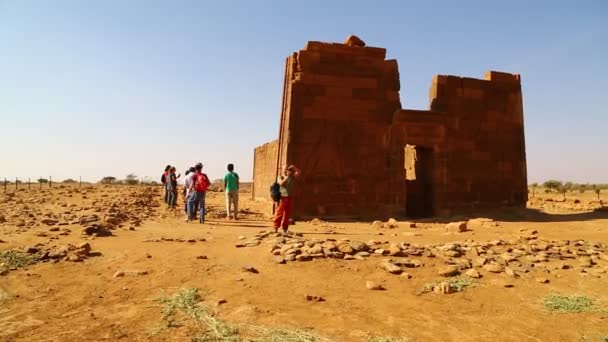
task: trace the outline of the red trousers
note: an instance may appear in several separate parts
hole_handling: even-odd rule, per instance
[[[282,197],[280,201],[276,210],[275,216],[273,221],[275,221],[273,225],[275,229],[282,227],[282,229],[287,230],[289,226],[289,221],[291,213],[292,207],[292,202],[291,198],[287,197]]]

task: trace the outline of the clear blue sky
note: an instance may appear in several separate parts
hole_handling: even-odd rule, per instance
[[[310,40],[342,42],[348,34],[357,34],[371,46],[387,47],[389,57],[398,59],[402,84],[401,99],[406,108],[427,109],[430,82],[435,73],[479,77],[487,70],[500,70],[522,74],[529,178],[530,182],[553,178],[583,182],[608,182],[608,122],[606,117],[608,82],[608,1],[184,1],[54,1],[0,0],[0,177],[34,177],[52,175],[54,179],[77,178],[96,180],[109,175],[123,177],[129,173],[157,178],[167,162],[182,169],[196,161],[203,161],[211,178],[222,177],[227,162],[234,162],[243,179],[251,179],[253,147],[276,138],[281,101],[284,58]]]

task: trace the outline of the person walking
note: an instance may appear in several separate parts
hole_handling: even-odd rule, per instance
[[[195,210],[197,203],[200,207],[199,220],[200,223],[204,223],[205,219],[205,200],[206,192],[210,184],[211,184],[206,174],[202,173],[203,166],[202,163],[197,163],[195,167],[195,173],[192,178],[190,189],[191,194],[188,200],[188,217],[187,221],[193,220],[196,217]]]
[[[275,215],[273,222],[274,232],[278,232],[278,228],[282,228],[284,233],[288,233],[288,231],[292,206],[295,179],[299,177],[301,173],[299,169],[293,165],[287,167],[283,167],[282,174],[278,176],[277,183],[279,184],[281,197]]]
[[[227,219],[229,220],[233,218],[237,220],[238,207],[239,187],[240,183],[238,174],[234,172],[234,164],[228,164],[227,167],[228,171],[224,177],[224,184],[226,196],[226,201]],[[230,211],[232,206],[235,212]]]

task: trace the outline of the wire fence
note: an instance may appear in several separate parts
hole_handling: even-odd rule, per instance
[[[4,193],[11,191],[17,191],[21,189],[33,190],[46,188],[50,188],[67,185],[74,186],[81,188],[85,185],[101,184],[102,185],[124,185],[133,186],[137,185],[146,186],[159,186],[158,182],[150,181],[146,178],[140,179],[118,180],[113,177],[107,177],[98,182],[93,182],[83,181],[80,175],[77,180],[71,178],[60,181],[53,181],[53,179],[50,175],[47,179],[42,177],[34,180],[30,178],[22,178],[16,177],[13,179],[5,178],[0,178],[2,183],[0,185]]]

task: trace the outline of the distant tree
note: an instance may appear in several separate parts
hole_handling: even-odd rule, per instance
[[[135,185],[139,183],[136,175],[134,174],[128,174],[125,179],[124,182],[125,184],[130,185]]]
[[[599,201],[600,199],[600,195],[601,189],[598,187],[597,186],[594,190],[595,194],[596,192],[597,198]]]
[[[566,194],[568,190],[568,188],[564,185],[560,185],[556,190],[557,192],[562,194],[563,195],[563,199],[565,202],[566,198]]]
[[[535,191],[538,186],[538,183],[534,182],[536,183],[533,183],[530,185],[532,189],[532,197],[536,196],[535,195]]]
[[[107,176],[103,178],[100,181],[101,184],[111,184],[115,182],[116,180],[116,178],[112,176]]]
[[[572,191],[574,189],[575,185],[575,184],[571,182],[567,182],[563,184],[563,187],[565,191]]]
[[[561,181],[553,180],[549,180],[543,183],[543,187],[544,187],[550,190],[558,190],[561,186],[562,188],[562,183]]]
[[[62,181],[64,182],[62,183],[71,184],[78,182],[73,179],[69,178]]]
[[[39,183],[45,184],[49,182],[47,179],[41,178],[36,181]]]

